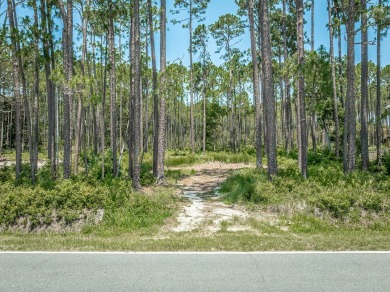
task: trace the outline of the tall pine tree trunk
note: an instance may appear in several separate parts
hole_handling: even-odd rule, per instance
[[[192,34],[193,36],[192,27],[192,0],[189,0],[189,21],[190,43],[189,49],[190,55],[190,134],[191,152],[194,153],[195,151],[195,140],[194,135],[195,137],[194,128],[194,103],[193,74],[193,55]]]
[[[285,115],[285,148],[287,152],[291,151],[293,147],[292,142],[293,135],[292,130],[292,120],[291,99],[290,90],[291,86],[290,81],[287,70],[285,70],[284,77],[285,87],[284,85],[285,95],[284,113]],[[285,65],[288,58],[287,39],[287,35],[286,12],[286,0],[283,0],[283,49],[284,59]]]
[[[152,8],[152,4],[151,0],[147,0],[148,12],[148,21],[149,25],[150,43],[151,48],[152,68],[152,77],[153,99],[153,119],[154,123],[153,140],[153,173],[157,178],[157,168],[158,146],[158,134],[159,112],[159,102],[157,88],[158,77],[157,73],[156,58],[155,46],[154,33],[153,19]]]
[[[118,175],[117,156],[117,122],[116,99],[116,75],[115,52],[115,41],[114,24],[113,17],[114,19],[113,10],[113,4],[111,0],[109,2],[109,11],[110,15],[109,26],[109,38],[110,60],[110,140],[112,156],[112,160],[113,174],[115,177]]]
[[[13,71],[13,90],[15,102],[15,135],[16,157],[16,180],[20,179],[21,170],[22,162],[22,150],[21,146],[22,142],[21,129],[21,104],[20,87],[19,64],[17,54],[18,56],[18,51],[17,47],[18,37],[17,28],[15,24],[14,17],[14,8],[12,0],[7,0],[7,10],[10,28],[11,40],[12,55]]]
[[[207,86],[206,61],[206,43],[203,48],[203,131],[202,135],[203,153],[204,155],[206,151],[206,102],[207,90]]]
[[[311,102],[312,103],[310,107],[311,108],[310,117],[311,118],[310,129],[312,141],[312,146],[315,153],[316,151],[317,146],[316,141],[315,130],[316,118],[315,120],[314,101],[312,96],[310,103]],[[314,13],[315,11],[314,0],[312,0],[311,3],[311,51],[314,52],[314,26],[315,28],[314,21]]]
[[[264,0],[261,11],[261,22],[262,32],[261,36],[263,53],[264,59],[263,58],[264,74],[264,81],[263,86],[266,110],[266,131],[268,147],[267,146],[268,151],[267,162],[269,179],[273,176],[277,175],[276,139],[277,132],[276,127],[276,118],[275,107],[274,88],[272,62],[272,53],[268,9],[268,0]]]
[[[78,172],[79,153],[81,148],[82,128],[83,103],[82,97],[83,99],[82,93],[78,94],[77,115],[76,129],[75,142],[74,166],[74,171],[76,175]],[[82,18],[82,32],[83,38],[82,51],[81,68],[81,72],[83,79],[85,76],[85,63],[86,59],[87,41],[87,19],[85,14],[84,16],[84,10],[82,6],[81,16]],[[83,90],[84,88],[83,84],[82,86]]]
[[[297,31],[298,63],[298,81],[297,88],[298,92],[297,101],[297,124],[299,125],[298,130],[298,139],[299,143],[298,147],[299,157],[299,168],[302,176],[305,178],[307,177],[307,146],[306,123],[305,101],[304,80],[304,44],[303,13],[303,0],[296,0],[297,8]]]
[[[362,170],[367,171],[369,164],[368,141],[368,123],[367,119],[368,105],[368,49],[368,36],[367,23],[366,0],[361,0],[362,9],[361,28],[361,92],[361,112],[360,116],[361,124],[361,133],[360,131],[361,147]]]
[[[336,77],[336,73],[334,53],[334,34],[332,21],[331,8],[331,0],[328,0],[328,15],[329,25],[330,47],[330,56],[331,62],[332,78],[333,100],[333,114],[335,125],[335,151],[336,157],[339,157],[340,148],[339,131],[338,107],[337,88]]]
[[[255,134],[256,156],[256,169],[262,169],[262,148],[261,131],[262,127],[261,123],[262,119],[261,115],[260,98],[259,72],[257,57],[256,40],[254,22],[254,13],[253,11],[254,7],[253,0],[249,1],[248,9],[250,28],[251,50],[252,63],[253,69],[252,67],[253,89],[254,94],[255,114]]]
[[[33,149],[33,166],[32,166],[34,170],[32,179],[35,184],[35,175],[37,171],[38,165],[38,160],[39,126],[39,72],[40,63],[39,46],[39,38],[38,31],[39,27],[38,16],[38,11],[36,3],[34,6],[34,26],[36,30],[34,37],[34,74],[35,78],[34,89],[33,124],[32,135],[33,139],[32,143]]]
[[[71,113],[72,109],[71,108],[73,96],[73,91],[70,84],[73,76],[73,0],[67,0],[67,7],[66,11],[62,0],[58,1],[64,24],[63,35],[64,68],[66,85],[64,87],[63,116],[64,114],[63,135],[64,145],[63,168],[64,166],[63,173],[65,179],[69,178],[71,173]]]
[[[158,128],[158,146],[157,169],[157,183],[161,183],[165,181],[164,170],[165,142],[166,111],[166,47],[166,0],[161,0],[160,23],[160,69],[161,73],[160,92],[160,110]]]
[[[381,19],[377,19],[377,51],[376,58],[377,56],[376,77],[376,120],[375,118],[376,124],[376,139],[377,157],[378,165],[381,165],[381,109],[381,28]],[[380,8],[382,5],[382,0],[379,0],[378,5]]]
[[[141,103],[140,105],[141,97],[141,54],[140,31],[140,23],[139,0],[135,0],[133,6],[134,11],[133,15],[134,19],[134,65],[134,76],[133,89],[134,93],[133,110],[133,133],[134,169],[133,176],[132,180],[134,189],[138,191],[141,187],[140,181],[141,161],[141,153],[140,149],[141,141]]]
[[[344,133],[344,171],[348,173],[355,170],[356,162],[356,115],[355,104],[356,102],[354,85],[355,83],[354,45],[355,33],[355,0],[348,0],[348,5],[346,8],[347,22],[346,26],[347,36],[347,94],[345,104]]]

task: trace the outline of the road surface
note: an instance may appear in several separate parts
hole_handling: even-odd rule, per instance
[[[0,253],[0,291],[390,291],[390,253],[382,253]]]

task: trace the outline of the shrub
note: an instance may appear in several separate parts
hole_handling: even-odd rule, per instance
[[[385,168],[388,175],[390,175],[390,152],[387,152],[383,157],[382,159],[383,165]]]
[[[279,171],[278,176],[269,181],[265,171],[260,172],[252,169],[241,170],[236,172],[222,184],[221,191],[225,200],[232,203],[239,201],[260,206],[263,209],[274,210],[282,215],[293,216],[303,214],[310,219],[308,230],[313,229],[319,219],[329,222],[324,225],[347,224],[363,228],[377,226],[385,226],[389,220],[390,206],[390,181],[386,174],[356,171],[347,175],[343,175],[342,165],[334,160],[318,158],[318,163],[309,167],[309,176],[305,181],[299,173],[295,161],[290,158],[282,157],[279,161]],[[368,217],[378,218],[372,221],[376,224],[367,224]],[[301,217],[299,221],[305,220]]]

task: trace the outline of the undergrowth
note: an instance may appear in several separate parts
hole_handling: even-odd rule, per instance
[[[249,147],[241,152],[229,152],[225,151],[217,152],[195,153],[191,153],[190,150],[182,150],[168,151],[165,160],[165,165],[168,167],[174,167],[184,165],[192,165],[200,163],[210,162],[215,161],[226,163],[243,163],[247,164],[251,163],[255,163],[255,152],[253,147]]]
[[[390,230],[390,178],[385,172],[375,173],[356,171],[347,175],[343,174],[342,166],[340,162],[321,153],[315,154],[310,152],[309,159],[311,163],[308,169],[309,176],[305,181],[300,175],[293,156],[284,156],[279,159],[279,169],[278,176],[269,181],[266,172],[252,169],[247,169],[238,171],[222,184],[221,190],[224,200],[230,203],[241,201],[251,205],[253,209],[259,208],[265,211],[275,212],[282,216],[293,230],[308,232],[316,230],[330,230],[343,227],[357,229]]]
[[[132,181],[126,178],[126,173],[121,173],[119,178],[115,178],[110,174],[111,170],[109,159],[105,159],[105,176],[103,180],[101,172],[101,159],[91,154],[88,158],[88,171],[87,173],[80,163],[80,174],[67,180],[60,178],[52,181],[49,164],[38,170],[36,186],[32,186],[29,178],[30,170],[28,164],[23,165],[21,177],[17,182],[15,178],[15,167],[5,167],[0,170],[0,230],[14,229],[28,231],[40,230],[55,223],[61,223],[63,227],[69,226],[83,219],[85,214],[97,212],[97,210],[104,210],[103,218],[98,227],[94,226],[94,222],[84,225],[84,232],[115,230],[116,232],[131,231],[142,228],[146,228],[163,223],[166,218],[172,215],[176,207],[176,200],[173,190],[156,188],[153,195],[135,192],[132,187]],[[145,185],[155,180],[149,176],[148,163],[143,166],[142,178]],[[121,164],[127,163],[125,158]]]

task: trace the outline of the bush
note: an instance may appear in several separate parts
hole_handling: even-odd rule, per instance
[[[221,191],[225,200],[231,203],[241,201],[245,203],[255,204],[264,209],[276,211],[283,215],[291,217],[304,215],[311,220],[308,229],[337,224],[348,224],[363,228],[377,226],[385,226],[389,220],[390,204],[390,181],[387,175],[382,174],[357,171],[347,175],[343,175],[342,166],[339,162],[318,156],[316,157],[318,163],[309,167],[309,177],[305,180],[300,176],[295,161],[289,158],[283,157],[279,160],[279,171],[278,176],[269,181],[266,172],[249,169],[238,171],[222,184]],[[318,224],[318,220],[324,220],[329,223]],[[367,223],[366,221],[375,223]]]
[[[383,157],[382,159],[383,165],[385,168],[388,175],[390,175],[390,152],[387,152]]]
[[[24,164],[21,180],[15,181],[15,167],[0,169],[0,229],[7,229],[12,226],[24,229],[34,230],[35,228],[44,227],[54,223],[63,222],[60,224],[71,225],[85,217],[85,214],[96,213],[98,209],[104,209],[104,217],[100,225],[105,227],[129,231],[162,223],[165,218],[171,215],[175,205],[171,190],[165,192],[159,191],[151,197],[133,191],[131,181],[123,178],[114,178],[111,173],[111,161],[108,153],[105,160],[105,179],[101,180],[101,157],[88,153],[88,175],[81,169],[79,175],[67,180],[58,179],[52,180],[49,164],[44,166],[38,171],[36,185],[32,187],[29,176],[29,166]],[[155,179],[150,172],[151,164],[147,162],[143,166],[141,179],[144,183]],[[126,164],[126,157],[121,161]]]

